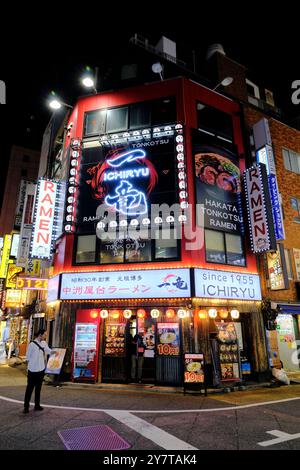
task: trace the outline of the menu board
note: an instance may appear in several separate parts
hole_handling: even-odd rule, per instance
[[[66,349],[60,348],[52,348],[52,353],[49,358],[45,372],[47,374],[60,374],[60,373],[63,363],[66,351]]]
[[[179,327],[179,323],[157,323],[158,342],[157,347],[158,355],[163,356],[178,356],[180,353],[180,344]]]
[[[125,356],[125,329],[126,323],[107,323],[105,329],[105,350],[103,354],[111,356]]]
[[[205,379],[204,372],[204,354],[184,354],[184,383],[204,383]]]
[[[97,375],[96,366],[97,338],[97,331],[98,327],[97,324],[91,323],[76,323],[75,334],[74,359],[73,378],[80,378],[82,377],[90,379],[94,379]]]
[[[147,358],[154,358],[155,356],[155,325],[153,319],[146,318],[146,319],[142,318],[138,318],[138,333],[143,337],[144,351],[144,357]]]
[[[227,323],[216,323],[218,330],[219,353],[219,357],[221,373],[221,380],[230,381],[241,380],[240,373],[240,366],[239,349],[237,335],[234,322]]]

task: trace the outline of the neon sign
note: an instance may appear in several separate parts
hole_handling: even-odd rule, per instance
[[[146,153],[142,150],[136,149],[138,150],[131,150],[123,153],[118,156],[111,159],[107,160],[108,165],[112,167],[119,167],[123,165],[125,163],[142,159],[146,157]]]
[[[146,201],[146,197],[144,193],[133,188],[133,186],[128,182],[122,180],[120,185],[115,189],[115,196],[106,195],[105,202],[107,205],[115,208],[115,210],[125,215],[133,215],[144,214],[148,212],[148,206]]]
[[[107,194],[104,200],[107,205],[126,216],[134,216],[148,213],[148,206],[145,193],[135,188],[130,182],[126,181],[128,179],[137,180],[135,179],[145,178],[150,176],[150,168],[144,166],[140,168],[136,167],[117,171],[106,171],[104,174],[104,182],[120,181],[120,185],[114,188],[114,193]],[[125,164],[147,158],[144,150],[136,149],[123,152],[118,155],[106,160],[108,165],[113,168],[120,168]]]

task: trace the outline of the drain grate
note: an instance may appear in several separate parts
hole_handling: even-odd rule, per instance
[[[96,425],[98,426],[93,426],[69,429],[58,431],[59,436],[68,450],[121,450],[130,448],[132,446],[115,432],[107,425]]]

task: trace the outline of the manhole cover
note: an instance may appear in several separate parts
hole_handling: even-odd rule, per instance
[[[68,450],[121,450],[130,448],[132,446],[109,427],[105,425],[96,425],[98,426],[83,427],[79,428],[67,429],[62,431],[58,431],[59,436]]]

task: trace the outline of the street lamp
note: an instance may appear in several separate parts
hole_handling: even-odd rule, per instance
[[[97,88],[96,88],[98,77],[98,67],[96,67],[94,76],[93,74],[90,68],[91,67],[86,67],[85,72],[81,79],[81,82],[84,87],[88,88],[92,88],[95,93],[97,94]]]
[[[162,76],[163,68],[163,67],[161,63],[159,62],[152,64],[152,70],[154,73],[158,73],[160,77],[161,80],[163,80],[163,74]]]
[[[213,88],[213,91],[217,89],[220,86],[226,87],[232,84],[233,80],[233,78],[231,77],[227,77],[225,78],[218,84]]]
[[[58,98],[54,92],[51,92],[51,95],[48,102],[48,106],[55,111],[59,110],[62,106],[72,109],[73,107],[62,101]]]

